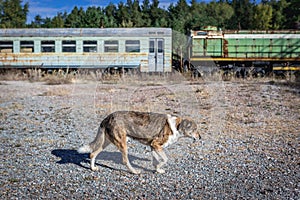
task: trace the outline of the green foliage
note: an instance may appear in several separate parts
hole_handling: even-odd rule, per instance
[[[264,4],[260,4],[255,7],[255,10],[253,18],[254,19],[253,24],[253,28],[259,30],[268,30],[270,27],[271,29],[272,15],[273,14],[272,11],[273,11],[271,6],[269,5]]]
[[[284,15],[284,11],[289,5],[286,0],[279,0],[281,1],[276,0],[272,0],[269,2],[269,6],[270,4],[272,8],[272,16],[271,29],[275,29],[273,30],[279,29],[284,27],[287,20],[286,19]]]
[[[169,14],[171,19],[171,23],[170,24],[173,29],[182,33],[184,33],[188,32],[187,27],[188,21],[190,18],[189,10],[190,10],[188,5],[186,2],[186,0],[178,0],[177,4],[175,6],[172,4],[170,5],[169,10]]]
[[[64,13],[59,12],[57,15],[57,16],[54,17],[51,22],[51,27],[62,28],[66,27],[65,26],[65,20],[67,16],[67,13],[66,12]]]
[[[77,6],[75,6],[73,10],[71,12],[66,18],[65,25],[65,27],[71,28],[82,27],[84,23],[83,21],[83,17],[85,14],[85,13],[82,7],[79,10]]]
[[[116,16],[117,10],[116,6],[114,4],[110,3],[104,10],[105,17],[104,15],[102,27],[118,27],[117,20]]]
[[[288,0],[286,1],[290,3],[289,4],[284,10],[285,15],[286,13],[286,18],[285,16],[286,22],[284,28],[294,28],[298,27],[299,30],[300,28],[300,1],[298,0]]]
[[[155,27],[167,27],[168,25],[167,16],[167,12],[163,9],[159,7],[159,1],[157,0],[153,0],[152,4],[150,6],[149,18],[151,19],[151,23],[150,26]]]
[[[76,5],[70,13],[63,13],[59,12],[56,16],[43,18],[41,14],[36,16],[30,24],[26,24],[27,15],[29,10],[29,3],[25,3],[21,0],[0,0],[0,28],[21,28],[25,27],[34,28],[82,28],[89,27],[93,28],[126,27],[170,27],[174,30],[186,34],[192,29],[199,29],[205,26],[216,26],[223,29],[270,29],[274,30],[279,29],[292,29],[300,26],[300,0],[263,0],[258,4],[253,0],[213,0],[209,1],[189,0],[177,0],[177,3],[172,3],[166,8],[161,6],[159,0],[124,0],[117,4],[111,3],[105,7],[92,6],[85,9]]]
[[[85,13],[85,17],[84,15],[80,18],[85,20],[83,21],[82,19],[82,23],[81,27],[98,28],[100,28],[102,25],[102,21],[103,15],[102,11],[100,7],[88,7]]]
[[[229,19],[229,23],[228,27],[229,27],[232,29],[252,29],[253,16],[254,4],[255,3],[251,3],[250,0],[232,0],[231,5],[232,6],[234,10],[234,14],[230,20]]]
[[[27,16],[29,9],[29,4],[27,3],[24,4],[24,6],[22,6],[23,1],[21,0],[1,0],[0,3],[0,27],[3,28],[23,28],[26,26],[26,22]]]

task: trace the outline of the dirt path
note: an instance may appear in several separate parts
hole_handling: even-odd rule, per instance
[[[299,199],[300,165],[299,135],[300,131],[300,89],[280,81],[260,80],[242,80],[229,82],[215,81],[188,81],[183,78],[174,80],[164,78],[147,81],[124,81],[102,82],[77,81],[72,84],[51,86],[38,82],[34,83],[9,81],[0,83],[0,143],[0,194],[3,199],[32,198],[89,199],[93,198],[108,199],[151,199],[161,197],[173,199],[235,199],[239,198],[252,199]],[[170,160],[166,169],[167,173],[162,175],[153,173],[150,149],[131,140],[129,152],[132,163],[143,171],[140,176],[129,174],[121,163],[121,155],[113,146],[101,153],[97,162],[100,167],[100,172],[93,172],[88,169],[88,155],[80,155],[75,152],[79,146],[92,140],[103,117],[116,110],[135,110],[168,113],[193,117],[197,122],[203,139],[198,143],[192,143],[186,138],[166,150]]]

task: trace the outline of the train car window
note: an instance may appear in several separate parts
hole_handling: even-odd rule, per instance
[[[97,52],[97,41],[83,41],[83,52]]]
[[[198,31],[197,34],[199,36],[207,35],[207,32],[202,31]]]
[[[140,41],[138,40],[127,40],[125,43],[126,52],[140,52]]]
[[[76,52],[76,41],[74,40],[64,40],[66,41],[62,41],[62,52]]]
[[[163,41],[158,41],[158,51],[157,49],[158,53],[162,53],[163,51]]]
[[[20,41],[20,52],[23,53],[33,53],[34,51],[34,41]]]
[[[55,41],[41,41],[41,52],[55,52]]]
[[[110,41],[105,41],[104,44],[104,52],[118,52],[118,41],[116,40],[108,40]]]
[[[149,53],[154,53],[155,49],[154,48],[154,41],[150,41],[149,46]]]
[[[0,41],[0,52],[3,53],[13,53],[13,41]]]

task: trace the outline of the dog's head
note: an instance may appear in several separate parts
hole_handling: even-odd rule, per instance
[[[199,133],[197,128],[197,124],[191,119],[185,118],[187,119],[182,119],[180,123],[179,123],[177,128],[179,132],[183,134],[184,136],[192,138],[195,140],[201,139],[200,133]]]

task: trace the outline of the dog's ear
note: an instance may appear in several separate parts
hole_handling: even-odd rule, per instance
[[[181,131],[186,130],[191,130],[197,128],[197,126],[193,120],[189,118],[186,118],[182,119],[180,124],[179,125],[177,129]]]

